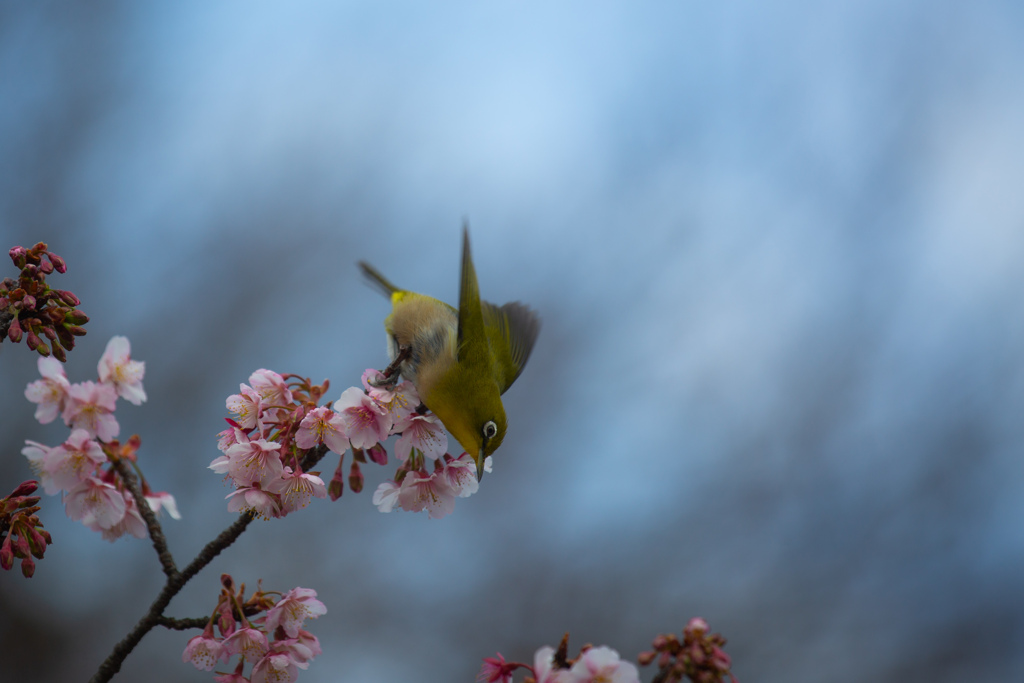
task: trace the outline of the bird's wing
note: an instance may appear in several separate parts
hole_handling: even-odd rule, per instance
[[[540,329],[540,320],[536,313],[524,304],[517,302],[508,303],[499,307],[482,300],[483,316],[489,342],[501,372],[500,385],[500,392],[504,393],[512,384],[524,368],[532,350]]]

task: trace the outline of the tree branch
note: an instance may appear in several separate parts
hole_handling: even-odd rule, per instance
[[[123,662],[127,656],[148,632],[158,625],[180,630],[191,628],[204,628],[208,620],[175,619],[162,615],[171,600],[191,578],[204,568],[219,554],[233,543],[245,530],[254,517],[251,512],[243,513],[226,529],[206,545],[192,561],[180,572],[175,569],[161,529],[139,488],[138,483],[127,464],[122,460],[115,460],[114,464],[125,483],[134,496],[144,518],[168,578],[166,584],[147,612],[130,632],[119,642],[91,679],[89,683],[105,683],[118,673]],[[326,445],[321,445],[308,451],[300,464],[304,471],[312,467],[324,457],[328,451]],[[165,554],[169,564],[164,562]],[[153,523],[146,516],[147,512]]]
[[[230,546],[246,528],[253,518],[251,513],[243,513],[237,520],[203,548],[194,560],[181,572],[169,577],[165,586],[148,611],[132,630],[119,642],[91,679],[89,683],[107,683],[119,670],[124,660],[146,633],[159,624],[165,610],[170,601],[192,577],[208,564],[223,550]]]
[[[156,551],[164,572],[169,579],[174,577],[178,572],[177,568],[168,547],[162,528],[144,495],[132,470],[123,458],[114,458],[113,465],[135,500],[140,513],[147,526],[151,540]]]

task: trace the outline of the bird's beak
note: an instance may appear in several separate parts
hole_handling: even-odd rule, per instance
[[[485,455],[482,447],[478,452],[475,459],[477,470],[478,481],[482,480],[484,469]]]

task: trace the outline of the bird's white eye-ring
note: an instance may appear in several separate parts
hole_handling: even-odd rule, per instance
[[[483,434],[485,438],[490,439],[496,436],[497,432],[497,424],[493,421],[487,421],[483,427]]]

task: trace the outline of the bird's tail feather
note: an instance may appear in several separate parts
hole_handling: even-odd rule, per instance
[[[359,261],[358,265],[366,277],[372,284],[380,289],[390,298],[394,293],[402,291],[395,286],[370,264],[364,261]]]

